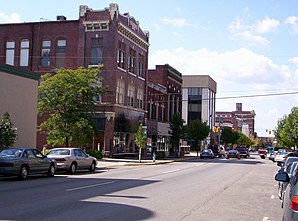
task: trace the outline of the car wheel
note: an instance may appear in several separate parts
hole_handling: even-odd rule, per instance
[[[53,164],[51,164],[48,171],[48,175],[49,177],[53,177],[55,174],[55,168]]]
[[[94,162],[93,161],[90,167],[89,166],[89,171],[92,172],[94,172],[96,168],[96,163]]]
[[[77,167],[76,163],[72,163],[70,167],[70,172],[71,174],[75,174],[76,172]]]
[[[27,167],[23,165],[20,169],[18,174],[18,178],[22,180],[23,180],[27,179],[28,175],[28,168]]]

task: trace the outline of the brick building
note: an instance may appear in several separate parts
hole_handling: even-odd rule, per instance
[[[147,112],[148,110],[147,119],[147,131],[149,139],[149,145],[156,146],[158,150],[163,150],[168,153],[173,151],[170,147],[170,143],[169,124],[175,112],[182,113],[182,74],[178,71],[168,64],[163,65],[156,65],[155,69],[148,70],[148,81],[147,85],[148,89],[147,94]]]
[[[132,136],[140,122],[144,122],[146,109],[145,100],[147,75],[149,38],[149,33],[141,29],[138,21],[128,13],[120,14],[118,5],[113,3],[103,10],[94,10],[85,5],[80,6],[78,20],[68,20],[63,16],[57,16],[57,21],[46,21],[11,24],[0,24],[0,63],[8,64],[26,70],[39,73],[55,72],[55,68],[61,67],[75,69],[80,66],[91,67],[104,64],[100,75],[103,79],[103,85],[108,85],[108,95],[100,97],[95,118],[102,136],[94,137],[93,148],[98,148],[111,153],[115,152],[115,146],[119,147],[118,151],[134,151],[134,144]],[[37,145],[40,149],[45,143],[45,139],[38,135]],[[125,129],[120,125],[123,120],[127,123]]]
[[[216,121],[215,125],[220,127],[221,128],[230,128],[234,130],[239,131],[249,136],[254,137],[255,135],[255,118],[256,114],[254,110],[250,111],[244,111],[242,108],[242,103],[236,103],[236,111],[226,112],[228,111],[216,111]]]

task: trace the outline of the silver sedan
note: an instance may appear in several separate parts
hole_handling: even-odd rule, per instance
[[[91,172],[94,172],[96,168],[97,160],[97,159],[87,154],[82,150],[79,148],[53,148],[55,149],[51,149],[47,155],[48,158],[54,159],[57,163],[57,169],[69,171],[72,174],[76,173],[77,170],[86,169],[87,169]]]

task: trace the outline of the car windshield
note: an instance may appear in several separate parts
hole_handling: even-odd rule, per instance
[[[68,149],[55,149],[51,150],[48,154],[49,155],[70,155],[70,150]]]
[[[6,150],[2,150],[0,153],[0,156],[3,157],[21,157],[22,153],[22,150],[20,149],[4,149]]]

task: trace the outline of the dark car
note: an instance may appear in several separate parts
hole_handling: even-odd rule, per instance
[[[226,159],[232,158],[236,158],[240,159],[240,154],[238,150],[234,149],[235,150],[231,150],[227,151],[226,155]]]
[[[280,172],[276,174],[275,179],[277,181],[282,182],[286,182],[290,183],[287,186],[285,191],[283,195],[283,215],[282,220],[285,221],[297,221],[298,219],[298,173],[297,169],[298,167],[297,166],[293,173],[291,179],[289,176],[285,171],[280,171]]]
[[[48,158],[44,155],[38,150],[34,148],[9,148],[0,151],[0,174],[5,176],[14,175],[18,176],[19,179],[25,180],[29,175],[38,174],[46,174],[49,176],[54,176],[56,168],[56,161],[52,159]]]
[[[236,150],[238,150],[240,155],[240,157],[242,157],[246,158],[250,157],[250,155],[249,151],[247,147],[237,147]]]
[[[202,159],[205,158],[209,158],[213,159],[215,156],[212,150],[210,149],[206,149],[201,151],[203,152],[200,154],[200,158]]]

